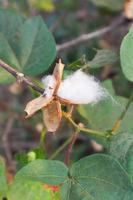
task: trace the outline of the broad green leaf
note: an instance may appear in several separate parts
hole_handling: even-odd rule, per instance
[[[5,167],[3,159],[0,157],[0,199],[2,199],[2,197],[5,197],[7,192],[7,187],[8,189],[7,185],[7,182],[5,174]]]
[[[11,64],[11,66],[19,69],[20,66],[15,55],[14,50],[16,44],[17,34],[19,30],[20,26],[23,22],[24,18],[19,14],[10,10],[0,9],[0,59],[1,59],[9,64]],[[9,73],[4,70],[0,68],[0,83],[9,83],[15,80]]]
[[[51,200],[52,198],[52,192],[48,190],[47,191],[41,183],[33,182],[28,180],[24,181],[25,180],[20,180],[18,181],[14,181],[14,183],[12,184],[8,193],[8,198],[12,200],[40,200],[44,199],[47,200]]]
[[[20,180],[22,179],[26,180],[27,179],[34,181],[38,181],[44,183],[46,183],[52,185],[58,185],[64,182],[67,178],[68,169],[67,168],[63,163],[59,161],[43,160],[38,159],[30,163],[24,167],[16,174],[16,178],[17,180],[20,179]]]
[[[0,9],[0,34],[3,34],[5,38],[4,39],[0,37],[0,59],[2,59],[13,67],[14,67],[18,69],[25,74],[33,76],[33,75],[37,75],[46,71],[52,63],[56,55],[56,46],[53,38],[51,34],[48,30],[46,26],[41,17],[34,17],[30,19],[26,20],[24,17],[13,11]],[[12,78],[8,73],[3,70],[0,69],[0,82],[8,83],[15,79]]]
[[[91,126],[91,128],[104,131],[112,129],[113,126],[116,121],[119,117],[121,113],[125,110],[126,105],[128,101],[126,98],[118,96],[114,96],[114,92],[108,97],[101,101],[96,104],[92,105],[82,105],[78,107],[78,111],[82,117],[84,117],[88,123],[89,126]],[[133,103],[131,103],[129,108],[124,118],[120,128],[119,131],[132,130],[133,128],[132,117],[133,119]],[[103,84],[108,90],[108,86],[106,86],[107,82],[104,84]],[[109,93],[111,91],[110,89]]]
[[[133,197],[133,189],[131,185],[130,181],[126,172],[121,166],[118,162],[111,157],[103,154],[98,154],[96,155],[88,156],[75,163],[71,168],[69,173],[70,179],[70,181],[65,183],[61,191],[63,200],[77,200],[75,199],[81,200],[79,199],[86,200],[115,200],[131,200]]]
[[[108,49],[104,50],[98,50],[95,56],[92,60],[87,63],[87,65],[91,67],[92,68],[98,68],[108,65],[110,65],[116,62],[117,61],[117,57],[116,53],[110,50],[106,50]]]
[[[117,134],[114,136],[113,137],[110,143],[109,149],[109,153],[118,159],[125,168],[129,174],[132,182],[133,184],[133,155],[132,157],[133,153],[133,132],[129,132],[131,133],[124,131],[126,132],[124,132]]]
[[[118,1],[114,0],[91,0],[91,2],[95,4],[95,5],[99,7],[103,7],[113,11],[118,11],[123,9],[124,1],[125,0],[116,0]]]
[[[0,35],[0,59],[1,59],[8,64],[20,70],[20,66],[16,57],[13,51],[6,38],[1,34]],[[12,82],[15,78],[5,70],[0,67],[0,83],[8,83]]]
[[[133,27],[132,27],[129,32],[124,38],[121,45],[120,52],[120,56],[122,69],[124,74],[128,80],[133,81]]]
[[[19,47],[18,58],[24,74],[31,75],[37,75],[42,73],[46,71],[52,63],[55,58],[56,54],[56,48],[54,40],[51,34],[48,30],[46,26],[41,17],[33,17],[32,19],[28,19],[21,28],[20,33],[20,38],[18,42],[19,43]]]
[[[20,28],[23,23],[25,19],[22,15],[14,11],[13,11],[6,9],[0,9],[0,32],[3,33],[3,34],[8,41],[12,48],[15,50],[16,48],[17,39],[19,38],[19,32]]]

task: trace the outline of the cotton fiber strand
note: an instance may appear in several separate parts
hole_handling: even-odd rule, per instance
[[[102,87],[98,81],[96,81],[94,76],[88,75],[81,71],[82,70],[77,70],[76,72],[69,76],[63,81],[62,82],[58,90],[57,95],[62,98],[70,101],[75,104],[82,104],[95,103],[97,102],[108,95],[107,91]]]
[[[49,75],[44,77],[43,76],[42,81],[43,83],[45,88],[44,95],[46,95],[48,97],[52,97],[55,87],[56,83],[55,77],[53,75]]]

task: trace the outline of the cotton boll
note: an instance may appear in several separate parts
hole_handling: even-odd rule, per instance
[[[70,101],[71,103],[76,104],[82,104],[95,103],[102,99],[103,98],[108,94],[105,89],[100,86],[99,82],[95,80],[95,77],[86,74],[80,70],[77,70],[77,71],[65,79],[61,84],[58,90],[57,95],[62,98]]]
[[[55,77],[53,75],[49,75],[44,77],[43,77],[42,81],[44,85],[45,88],[44,95],[48,97],[52,97],[53,94],[55,89],[56,83]]]

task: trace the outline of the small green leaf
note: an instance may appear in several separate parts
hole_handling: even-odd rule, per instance
[[[59,161],[43,160],[38,159],[38,160],[33,161],[21,169],[16,175],[16,179],[22,179],[26,180],[26,179],[34,181],[38,181],[44,183],[46,183],[50,185],[58,185],[64,182],[67,178],[68,169],[67,168],[63,163]]]
[[[122,69],[125,76],[128,80],[133,81],[133,27],[132,27],[129,32],[124,38],[121,45],[120,52],[120,56]]]
[[[7,192],[8,186],[7,187],[7,182],[5,174],[5,167],[3,159],[0,157],[0,199],[2,199],[2,197],[5,197]]]
[[[31,75],[37,75],[42,73],[46,71],[52,63],[55,58],[56,54],[56,46],[53,38],[51,34],[48,30],[44,22],[41,17],[34,17],[31,19],[26,20],[20,31],[20,40],[18,41],[19,45],[18,59],[19,59],[24,74]]]
[[[91,2],[95,4],[95,5],[99,7],[103,7],[110,10],[114,11],[118,11],[123,9],[124,0],[116,0],[118,1],[114,0],[91,0]]]
[[[81,68],[81,66],[82,66],[86,63],[86,59],[84,54],[82,57],[68,65],[67,68],[71,70],[78,70],[76,69]]]
[[[95,56],[91,61],[87,62],[87,66],[88,65],[92,68],[98,68],[108,65],[114,64],[117,60],[118,59],[116,53],[110,50],[106,50],[108,49],[104,50],[98,50]]]

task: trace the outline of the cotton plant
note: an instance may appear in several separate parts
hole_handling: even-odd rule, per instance
[[[59,63],[56,63],[54,70],[52,75],[50,75],[43,77],[42,82],[44,85],[44,89],[45,87],[44,93],[40,96],[29,102],[26,106],[25,110],[27,114],[27,117],[31,117],[34,114],[39,110],[42,109],[43,111],[43,115],[44,123],[47,129],[47,131],[54,132],[57,130],[61,122],[62,116],[61,104],[62,105],[69,105],[88,104],[92,104],[96,103],[107,96],[107,91],[100,84],[96,79],[94,76],[89,75],[85,73],[80,69],[76,71],[71,75],[66,78],[67,79],[62,80],[63,71],[64,69],[64,65],[61,61],[61,59],[60,58]]]

